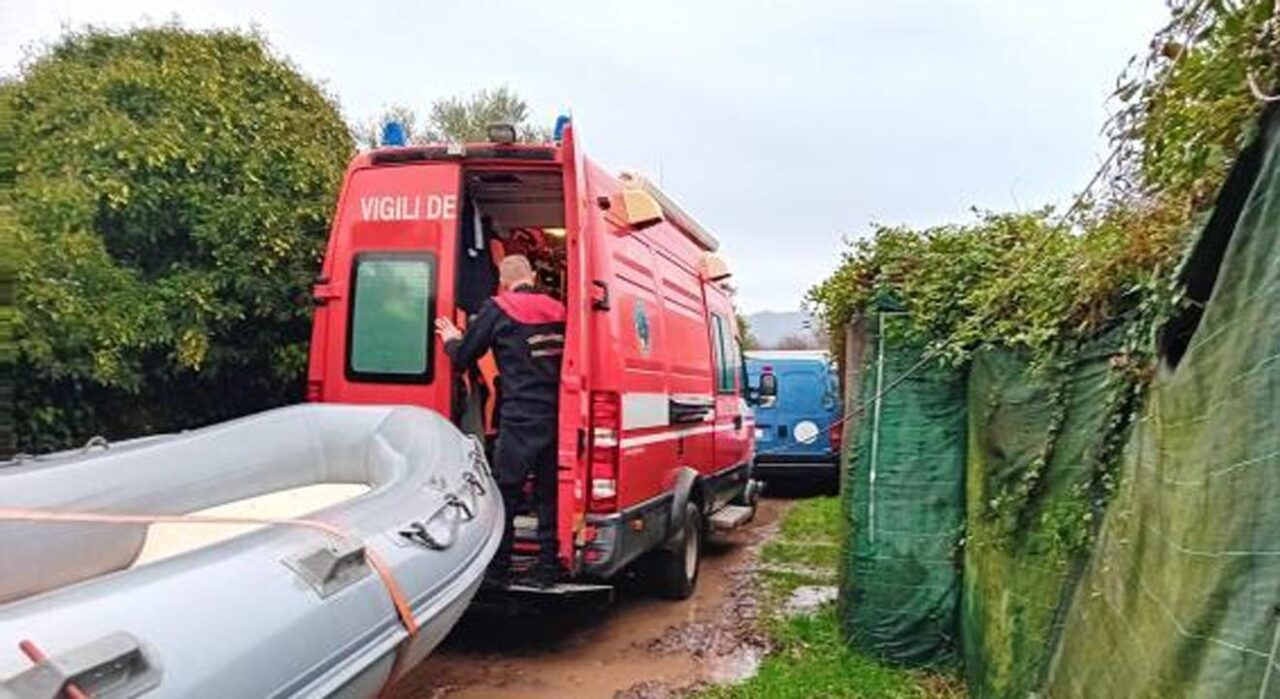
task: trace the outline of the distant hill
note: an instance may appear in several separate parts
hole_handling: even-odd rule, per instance
[[[819,324],[802,311],[761,311],[747,316],[747,321],[751,332],[762,349],[778,348],[785,340],[794,345],[797,338],[802,339],[810,348],[825,348],[826,340],[813,332]]]

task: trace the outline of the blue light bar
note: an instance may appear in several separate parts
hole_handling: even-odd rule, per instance
[[[406,144],[406,136],[404,127],[401,123],[392,120],[385,123],[382,130],[381,139],[381,145],[385,147],[400,147]]]
[[[563,135],[564,129],[570,124],[570,118],[567,114],[562,114],[557,117],[554,127],[553,139],[557,144],[563,140]]]

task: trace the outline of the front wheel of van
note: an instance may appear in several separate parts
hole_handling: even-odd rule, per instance
[[[703,539],[703,519],[700,511],[695,503],[686,503],[683,525],[678,536],[665,547],[655,552],[652,571],[656,588],[660,595],[669,599],[678,600],[686,599],[692,595],[696,586],[699,569]]]

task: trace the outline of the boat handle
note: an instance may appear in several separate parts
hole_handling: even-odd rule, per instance
[[[463,476],[464,480],[472,489],[474,493],[480,496],[484,496],[487,491],[484,485],[473,471],[466,471]]]
[[[111,445],[109,441],[102,435],[95,435],[86,441],[84,445],[80,448],[80,453],[84,454],[90,452],[95,448],[99,448],[103,450],[109,450]]]
[[[444,550],[452,546],[456,538],[460,524],[474,520],[476,516],[475,500],[470,505],[455,493],[446,493],[444,497],[445,501],[431,516],[422,521],[415,521],[411,522],[399,531],[399,535],[406,539],[423,545],[432,550]],[[447,538],[438,538],[429,530],[428,525],[443,516],[451,508],[457,510],[460,515],[458,519],[453,520]]]
[[[107,696],[123,699],[138,697],[158,686],[161,680],[161,669],[148,651],[138,639],[126,632],[116,632],[58,655],[44,658],[30,668],[14,676],[0,681],[0,697],[19,699],[57,699],[66,695],[68,688],[74,686],[91,696]]]
[[[424,522],[415,521],[408,524],[406,528],[399,532],[400,536],[422,545],[431,550],[442,551],[452,546],[456,537],[456,527],[450,529],[450,536],[445,539],[437,539],[429,530]]]
[[[470,450],[472,465],[478,473],[488,479],[492,479],[492,473],[485,455],[484,443],[480,438],[475,435],[468,435],[473,447]]]
[[[474,505],[469,505],[465,502],[456,494],[451,493],[446,495],[446,506],[451,506],[459,510],[463,517],[463,521],[470,521],[475,519]]]

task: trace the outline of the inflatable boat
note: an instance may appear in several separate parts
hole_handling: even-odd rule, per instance
[[[456,622],[476,591],[501,537],[502,507],[480,446],[435,413],[417,407],[309,405],[284,408],[190,432],[87,447],[83,453],[65,453],[0,467],[0,699],[50,699],[63,696],[124,697],[197,697],[376,696],[429,654]]]

